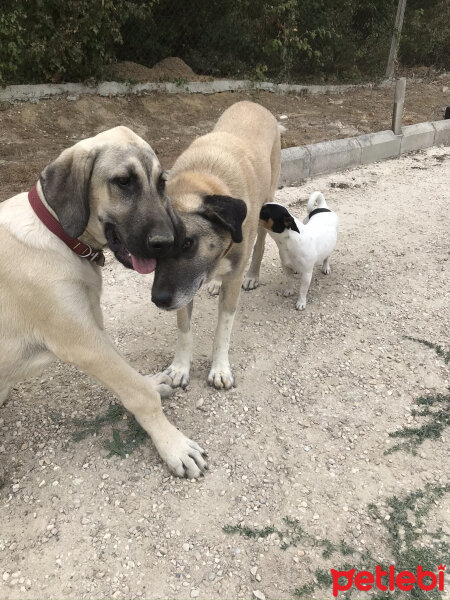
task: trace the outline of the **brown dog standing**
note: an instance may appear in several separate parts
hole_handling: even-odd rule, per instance
[[[166,372],[172,379],[172,385],[185,387],[188,383],[192,350],[191,318],[194,296],[204,281],[213,280],[212,288],[220,288],[218,321],[214,339],[212,363],[208,381],[217,388],[230,388],[234,383],[228,357],[230,337],[241,288],[252,289],[259,284],[259,271],[264,249],[266,230],[260,227],[250,268],[244,279],[244,273],[258,230],[259,213],[262,205],[273,200],[280,173],[280,129],[274,116],[259,104],[244,101],[235,104],[225,111],[211,133],[197,139],[176,161],[167,182],[167,193],[186,228],[186,239],[183,247],[176,255],[158,261],[152,292],[152,300],[161,308],[168,310],[177,309],[178,339],[174,360]]]

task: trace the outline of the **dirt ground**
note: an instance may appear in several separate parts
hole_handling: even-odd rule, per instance
[[[72,367],[56,363],[37,379],[19,384],[0,411],[0,598],[7,600],[74,598],[289,599],[298,587],[317,578],[317,569],[337,568],[344,561],[339,555],[324,559],[319,539],[336,544],[343,539],[356,550],[345,562],[352,562],[365,551],[389,564],[394,555],[384,525],[391,516],[387,498],[448,483],[449,433],[421,445],[416,456],[404,451],[384,455],[395,443],[388,433],[420,422],[411,412],[418,395],[445,393],[450,383],[449,367],[430,349],[404,338],[405,334],[448,347],[450,286],[448,232],[449,148],[434,148],[418,154],[308,181],[301,188],[283,188],[276,196],[298,215],[304,214],[304,201],[312,190],[321,189],[340,218],[340,240],[331,261],[331,275],[315,272],[305,312],[296,312],[294,299],[278,296],[283,280],[275,244],[269,240],[263,264],[260,288],[242,295],[231,344],[231,360],[238,387],[230,392],[215,391],[206,384],[217,304],[202,288],[194,308],[195,350],[190,386],[164,402],[170,420],[209,451],[210,471],[197,483],[171,477],[148,440],[123,459],[117,456],[108,459],[104,443],[112,438],[112,425],[106,424],[97,434],[75,442],[76,418],[91,419],[106,412],[113,398],[105,390]],[[107,330],[130,363],[144,373],[161,371],[169,364],[175,344],[175,315],[159,311],[150,301],[151,276],[141,276],[122,267],[109,254],[104,271],[105,286],[103,302]],[[155,98],[104,100],[80,98],[62,126],[64,101],[12,107],[1,114],[13,137],[9,156],[2,138],[3,160],[22,161],[21,183],[34,181],[32,170],[68,142],[69,121],[79,137],[115,121],[118,108],[150,106]],[[282,550],[277,533],[249,538],[224,533],[223,526],[283,527],[283,517],[295,518],[310,538]],[[168,98],[167,103],[181,102],[194,123],[179,145],[211,124],[201,112],[212,99]],[[450,532],[450,504],[448,495],[433,502],[425,525]],[[33,157],[25,136],[36,139],[36,127],[48,130],[44,145]],[[2,166],[2,193],[11,194],[21,188]],[[329,585],[306,596],[323,600],[333,598]],[[46,113],[54,107],[54,125],[35,116]],[[181,107],[173,116],[173,131],[180,131]],[[373,502],[381,516],[374,521],[367,508]],[[128,419],[113,425],[124,437]],[[159,137],[161,155],[172,156]],[[235,96],[223,95],[219,101],[225,105]],[[367,592],[358,592],[353,598],[368,598]],[[152,123],[142,133],[158,130]],[[85,122],[77,122],[83,106]],[[126,123],[137,126],[134,115]]]
[[[251,99],[264,105],[278,117],[287,116],[282,122],[288,130],[283,137],[283,146],[287,147],[388,129],[391,125],[393,97],[393,88],[360,89],[340,95],[316,95],[312,96],[278,95],[267,92],[239,93],[223,93],[212,95],[167,95],[155,94],[117,98],[105,98],[85,96],[70,100],[63,98],[42,101],[37,104],[23,103],[0,105],[0,201],[15,192],[26,189],[34,183],[43,167],[54,158],[66,147],[85,137],[89,137],[105,129],[121,124],[129,126],[148,141],[156,151],[164,167],[169,168],[177,156],[196,137],[210,131],[223,110],[238,100]],[[445,107],[450,104],[450,73],[429,78],[422,82],[408,83],[405,105],[404,125],[443,118]]]

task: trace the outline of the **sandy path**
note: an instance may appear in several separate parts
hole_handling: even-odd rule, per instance
[[[296,518],[311,535],[337,542],[341,539],[388,561],[391,557],[383,527],[368,516],[367,504],[373,502],[383,514],[385,497],[448,481],[449,435],[422,444],[416,457],[404,452],[383,455],[394,442],[387,433],[414,421],[411,412],[414,398],[427,393],[447,391],[450,371],[433,351],[402,337],[406,335],[425,338],[448,349],[450,324],[449,237],[450,149],[435,148],[419,154],[309,181],[303,187],[279,190],[278,199],[293,203],[293,213],[303,216],[306,196],[315,189],[323,190],[329,204],[341,217],[340,239],[327,277],[315,272],[305,312],[297,313],[294,299],[277,296],[283,280],[274,243],[269,241],[262,269],[262,286],[253,292],[243,294],[232,341],[231,359],[239,387],[231,392],[218,392],[205,385],[217,302],[202,290],[194,308],[195,353],[190,386],[165,403],[168,415],[185,433],[209,449],[211,471],[197,483],[171,478],[148,441],[127,458],[107,458],[103,440],[112,439],[110,424],[97,435],[75,443],[73,417],[89,417],[105,413],[112,396],[74,369],[57,363],[40,378],[18,386],[0,413],[0,566],[0,595],[1,599],[68,598],[251,598],[254,590],[268,598],[291,598],[294,588],[313,579],[315,569],[337,566],[316,547],[301,545],[282,551],[276,534],[260,540],[225,535],[223,525],[281,526],[284,515]],[[109,257],[105,271],[104,305],[107,329],[129,361],[144,373],[157,371],[168,365],[175,342],[175,315],[158,311],[150,302],[151,280],[126,270]],[[447,496],[435,505],[428,521],[450,531],[450,504]],[[331,589],[315,592],[318,599],[332,598]],[[125,422],[115,426],[125,432]]]

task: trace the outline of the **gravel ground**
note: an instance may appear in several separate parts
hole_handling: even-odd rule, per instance
[[[19,385],[0,411],[0,596],[2,600],[55,598],[210,598],[291,598],[295,588],[313,579],[316,569],[338,566],[322,557],[320,548],[303,544],[282,551],[277,535],[253,539],[224,534],[223,525],[282,526],[282,517],[295,517],[311,536],[338,543],[341,539],[386,561],[391,557],[385,529],[368,515],[367,504],[373,502],[387,519],[386,498],[432,484],[448,483],[449,431],[436,441],[425,440],[416,457],[405,452],[384,455],[394,442],[387,434],[416,420],[410,413],[416,397],[449,389],[449,367],[430,349],[403,338],[407,335],[428,340],[447,348],[450,325],[449,222],[450,149],[434,148],[418,154],[308,181],[302,187],[279,189],[278,200],[291,204],[294,215],[304,215],[307,194],[319,188],[340,217],[341,229],[329,276],[315,272],[305,312],[295,311],[295,300],[277,295],[284,282],[274,242],[268,241],[259,289],[242,295],[233,335],[230,355],[238,387],[230,392],[215,391],[206,384],[217,300],[201,290],[194,311],[196,348],[188,390],[178,391],[164,405],[171,420],[210,452],[210,472],[196,483],[171,477],[148,441],[124,459],[107,457],[104,441],[111,438],[111,425],[77,443],[73,438],[76,429],[73,419],[104,414],[113,399],[108,392],[71,367],[55,363],[42,377]],[[109,256],[104,270],[105,286],[103,301],[106,328],[126,358],[143,373],[160,371],[169,364],[175,344],[175,315],[158,311],[150,302],[151,279],[126,270]],[[450,530],[450,503],[445,496],[434,504],[427,524]],[[333,597],[330,588],[311,595],[322,600]],[[124,431],[125,422],[114,426]]]

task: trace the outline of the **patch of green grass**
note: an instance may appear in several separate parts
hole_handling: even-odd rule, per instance
[[[383,553],[386,557],[385,562],[381,564],[370,552],[359,553],[344,540],[335,545],[328,539],[318,539],[301,528],[298,521],[287,517],[283,519],[284,527],[277,528],[273,525],[260,529],[240,525],[234,526],[227,525],[222,529],[225,533],[238,534],[249,539],[268,536],[273,533],[277,534],[281,542],[280,547],[284,550],[292,546],[304,545],[308,548],[313,546],[322,548],[322,558],[327,559],[353,556],[338,566],[332,565],[336,570],[347,571],[351,569],[374,571],[378,564],[386,571],[389,564],[395,564],[396,572],[403,570],[416,572],[419,564],[426,570],[436,572],[437,565],[446,561],[450,553],[449,536],[440,528],[431,531],[427,524],[427,518],[431,510],[444,495],[450,492],[450,484],[442,486],[427,485],[424,489],[414,491],[402,498],[392,496],[385,501],[390,517],[387,521],[375,505],[371,504],[367,508],[370,516],[382,525],[386,532],[386,546]],[[297,588],[294,592],[294,596],[299,599],[309,599],[314,591],[320,589],[326,591],[328,598],[331,591],[333,581],[330,569],[319,568],[315,571],[313,580]],[[417,585],[406,596],[413,600],[436,600],[441,598],[441,593],[437,588],[430,591],[423,591]],[[396,589],[393,593],[381,592],[371,596],[371,600],[399,600],[406,595]],[[352,587],[342,598],[350,598],[357,587]]]
[[[390,437],[397,438],[404,438],[403,442],[396,444],[383,454],[391,454],[396,451],[403,450],[408,451],[415,455],[417,454],[417,448],[427,439],[435,440],[440,438],[443,432],[450,424],[450,394],[437,393],[429,396],[422,396],[415,400],[415,404],[420,407],[420,410],[412,409],[411,414],[417,417],[427,417],[428,419],[423,425],[416,427],[404,427],[396,431],[389,434]],[[443,359],[447,365],[450,361],[450,352],[444,350],[441,346],[425,340],[408,336],[405,336],[405,338],[422,344],[429,348],[434,350],[439,357]]]
[[[108,452],[107,458],[117,455],[124,458],[147,439],[148,435],[144,429],[139,425],[134,416],[127,412],[125,408],[119,404],[110,404],[105,415],[101,416],[97,416],[93,419],[74,419],[74,424],[81,430],[73,435],[74,441],[80,441],[91,435],[97,435],[103,427],[121,422],[126,422],[127,429],[122,433],[116,428],[112,428],[112,440],[106,440],[104,444],[105,448]]]
[[[425,407],[421,410],[412,409],[411,413],[413,416],[424,417],[429,417],[428,421],[422,425],[417,427],[404,427],[396,431],[388,434],[391,438],[402,438],[406,441],[397,444],[385,451],[385,454],[391,454],[396,451],[401,450],[410,451],[413,455],[417,455],[417,448],[427,439],[435,440],[440,438],[446,427],[450,426],[450,394],[438,394],[420,397],[415,402],[417,406]]]
[[[436,354],[443,359],[447,365],[450,361],[450,351],[445,351],[441,346],[428,341],[423,339],[411,337],[406,335],[405,338],[410,340],[416,342],[420,343],[431,349],[435,350]]]

